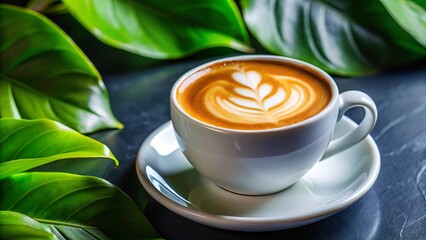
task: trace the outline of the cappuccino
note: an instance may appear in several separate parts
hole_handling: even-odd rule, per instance
[[[231,129],[248,130],[254,130],[276,128],[293,124],[309,118],[321,112],[329,103],[332,95],[330,85],[320,76],[311,70],[288,63],[269,60],[240,60],[220,62],[210,65],[192,74],[177,87],[177,100],[179,104],[187,114],[202,122],[219,127]]]

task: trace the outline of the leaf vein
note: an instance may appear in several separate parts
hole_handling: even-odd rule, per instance
[[[83,205],[79,208],[77,209],[66,218],[65,221],[69,220],[71,218],[80,211],[88,206],[89,206],[96,202],[105,200],[106,199],[113,199],[116,197],[112,196],[106,196],[102,197],[99,197],[93,201],[87,203]],[[96,215],[105,211],[105,209],[100,209],[102,210],[95,214]],[[83,222],[87,223],[87,219]],[[90,216],[89,219],[91,218]]]
[[[16,65],[9,68],[11,69],[8,69],[7,73],[9,73],[16,69],[18,67],[29,62],[34,60],[36,58],[40,58],[44,55],[49,54],[56,54],[57,52],[62,53],[68,53],[72,55],[72,56],[76,56],[78,59],[80,56],[78,54],[68,49],[64,48],[50,48],[50,49],[38,52],[35,53],[30,56],[27,57],[21,61],[14,64]]]
[[[13,135],[20,131],[25,129],[28,128],[32,127],[34,125],[28,125],[20,127],[19,127],[14,130],[10,132],[0,140],[0,143],[3,143],[4,142]]]
[[[39,211],[35,217],[37,217],[41,215],[51,206],[62,199],[70,195],[77,193],[77,192],[86,190],[99,187],[104,187],[97,184],[97,185],[88,186],[76,189],[73,190],[65,193],[59,196],[55,199],[53,200],[42,209]],[[64,220],[65,221],[66,221],[70,218],[69,217]]]
[[[15,201],[7,210],[11,210],[21,201],[32,192],[44,186],[55,182],[64,181],[73,181],[73,179],[56,179],[54,180],[48,181],[38,185],[39,186],[33,187],[35,188],[30,189]]]
[[[16,38],[12,41],[7,44],[2,46],[2,49],[0,49],[0,53],[3,53],[6,49],[10,48],[21,41],[22,41],[31,36],[34,35],[41,33],[53,33],[53,32],[49,30],[44,29],[42,30],[37,30],[28,34],[24,35],[22,35]],[[4,32],[4,28],[3,27],[2,32]]]
[[[25,148],[33,142],[39,138],[47,134],[50,134],[55,132],[59,132],[61,130],[55,129],[51,129],[53,130],[44,131],[46,132],[41,133],[27,141],[26,143],[19,147],[20,148],[16,150],[14,154],[11,158],[12,159],[16,159],[16,158],[23,150]]]
[[[76,106],[80,109],[92,114],[97,115],[95,116],[103,117],[103,116],[89,109],[75,104],[67,101],[63,99],[57,98],[48,94],[44,92],[40,92],[39,90],[32,88],[18,80],[16,80],[10,77],[1,74],[3,78],[15,85],[25,89],[26,90],[42,97],[43,98],[44,97],[53,98],[54,100],[64,104],[69,105],[73,107],[77,107]]]
[[[331,64],[329,65],[334,65],[331,61],[327,61],[326,57],[321,54],[318,49],[314,41],[312,26],[310,22],[310,17],[312,14],[312,10],[313,2],[311,1],[305,1],[304,4],[303,15],[304,15],[303,19],[304,25],[304,30],[307,36],[307,38],[308,44],[312,52],[316,57],[319,61],[326,65]],[[321,23],[317,23],[325,25],[324,20],[326,18],[321,18]]]

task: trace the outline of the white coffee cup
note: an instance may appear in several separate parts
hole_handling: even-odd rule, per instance
[[[363,140],[373,129],[377,119],[377,110],[374,102],[368,95],[359,91],[348,91],[340,94],[335,82],[326,72],[308,63],[286,57],[262,55],[249,55],[221,59],[201,65],[189,71],[179,78],[171,90],[171,116],[178,143],[183,153],[197,171],[218,185],[232,192],[250,195],[259,195],[268,194],[280,191],[292,185],[304,175],[322,158],[344,150]],[[277,128],[258,130],[241,130],[224,128],[211,125],[196,119],[188,114],[179,104],[177,100],[177,90],[178,86],[196,72],[215,63],[237,60],[277,61],[311,69],[327,81],[331,87],[331,99],[326,108],[314,116],[291,125]],[[361,107],[365,109],[365,116],[357,128],[342,137],[331,141],[336,124],[347,110],[354,107]]]

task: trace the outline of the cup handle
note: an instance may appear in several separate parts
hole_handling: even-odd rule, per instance
[[[375,104],[373,100],[366,94],[362,92],[358,91],[349,91],[339,94],[339,111],[337,121],[340,121],[345,112],[350,109],[354,107],[362,107],[365,111],[365,115],[359,126],[343,136],[331,141],[322,159],[323,160],[352,146],[363,140],[373,129],[377,120],[377,109]]]

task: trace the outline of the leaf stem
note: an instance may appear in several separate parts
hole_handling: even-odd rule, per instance
[[[48,224],[59,225],[67,226],[81,228],[94,229],[98,229],[95,227],[85,225],[70,223],[68,222],[56,221],[44,219],[34,218],[33,219],[39,222]]]

